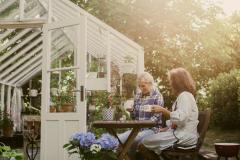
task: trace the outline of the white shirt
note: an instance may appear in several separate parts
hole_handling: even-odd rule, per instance
[[[176,101],[174,105],[173,106],[173,112],[170,113],[170,118],[171,122],[177,125],[176,134],[179,139],[180,139],[180,143],[183,142],[187,141],[190,138],[196,140],[197,140],[198,136],[197,130],[198,120],[198,110],[196,102],[194,96],[189,92],[184,91],[178,96]],[[175,108],[175,107],[177,107],[176,111]]]

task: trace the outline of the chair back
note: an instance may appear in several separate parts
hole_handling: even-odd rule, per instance
[[[196,148],[198,152],[201,147],[205,137],[205,135],[207,131],[209,124],[210,120],[210,116],[211,112],[209,108],[208,108],[204,111],[200,111],[199,114],[199,118],[198,116],[199,123],[197,127],[197,130],[199,134],[199,137],[197,146]]]

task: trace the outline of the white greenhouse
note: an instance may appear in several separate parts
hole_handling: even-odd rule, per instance
[[[69,0],[0,0],[0,88],[1,94],[0,101],[1,111],[5,110],[14,117],[15,130],[21,131],[22,119],[21,120],[22,98],[23,95],[21,87],[27,83],[35,76],[40,74],[42,75],[41,92],[31,93],[40,95],[41,99],[41,147],[40,160],[64,160],[69,159],[67,152],[65,152],[62,146],[75,131],[86,131],[87,127],[86,112],[86,95],[88,90],[104,90],[111,91],[114,87],[113,80],[111,75],[113,69],[118,71],[120,75],[127,73],[132,73],[136,74],[144,71],[144,52],[143,48],[117,31],[82,9]],[[50,112],[50,106],[59,93],[59,89],[62,91],[71,90],[74,103],[74,110],[71,112]]]

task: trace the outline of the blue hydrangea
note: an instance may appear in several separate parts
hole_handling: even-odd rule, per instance
[[[84,133],[76,132],[78,133],[74,133],[71,138],[72,139],[76,140],[80,140],[84,135]]]
[[[108,134],[103,134],[97,141],[97,143],[101,145],[102,148],[112,150],[112,149],[116,149],[118,147],[119,143],[117,139],[112,136]]]
[[[90,148],[91,145],[95,143],[96,143],[96,138],[94,134],[90,132],[86,132],[88,133],[76,133],[71,137],[74,139],[79,141],[80,147],[86,148]]]

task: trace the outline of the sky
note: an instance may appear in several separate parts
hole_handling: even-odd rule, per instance
[[[216,0],[214,1],[219,2],[220,6],[222,6],[224,10],[224,11],[227,15],[231,15],[234,11],[240,11],[240,0]]]

